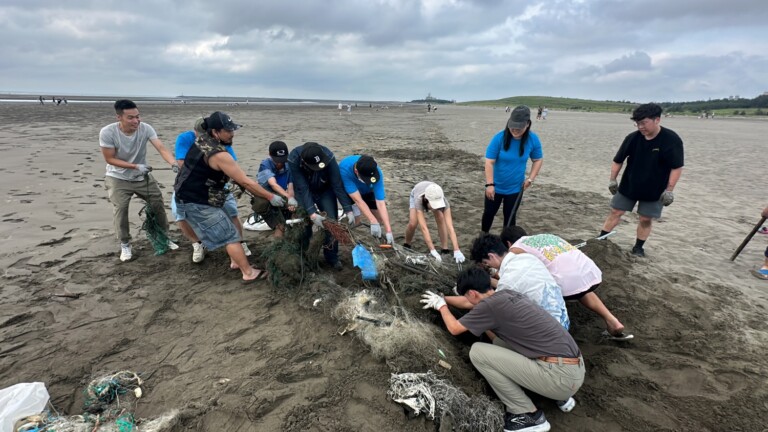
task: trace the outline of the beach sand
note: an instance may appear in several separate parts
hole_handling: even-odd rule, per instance
[[[147,383],[135,416],[150,418],[178,408],[177,430],[311,431],[433,431],[436,424],[424,418],[408,419],[402,408],[387,397],[391,368],[351,334],[337,335],[343,324],[330,317],[331,303],[312,307],[312,295],[287,294],[295,287],[272,287],[265,281],[242,286],[239,273],[230,271],[224,250],[212,252],[201,265],[191,263],[191,245],[172,227],[183,248],[157,257],[139,230],[141,200],[131,203],[134,261],[121,264],[104,185],[104,163],[98,147],[98,130],[115,119],[107,104],[48,105],[0,104],[0,189],[4,200],[0,217],[0,267],[4,273],[0,289],[0,389],[20,382],[43,381],[56,408],[67,415],[82,413],[83,387],[98,372],[127,369],[142,373]],[[762,260],[767,238],[758,234],[733,263],[728,258],[759,218],[765,197],[767,120],[672,118],[661,121],[684,139],[687,163],[673,203],[654,226],[643,260],[630,256],[637,218],[629,213],[609,240],[591,243],[584,249],[605,272],[598,295],[637,338],[625,344],[602,339],[603,321],[577,304],[569,304],[573,335],[583,352],[588,372],[573,413],[560,413],[552,401],[540,400],[554,431],[682,431],[763,430],[768,422],[768,326],[766,322],[768,284],[748,275]],[[483,199],[482,155],[491,136],[505,125],[504,109],[443,106],[429,115],[423,107],[359,108],[340,115],[335,106],[140,105],[143,120],[153,126],[171,150],[177,134],[190,128],[195,118],[220,108],[244,125],[234,140],[241,166],[253,174],[271,141],[281,139],[291,147],[309,140],[324,143],[340,158],[363,151],[376,157],[384,172],[396,240],[401,244],[408,214],[408,195],[414,184],[426,178],[440,183],[451,201],[460,247],[468,256],[470,242],[479,231]],[[526,193],[517,221],[531,233],[551,232],[573,241],[596,237],[609,210],[608,178],[611,159],[625,135],[634,129],[627,115],[551,111],[548,119],[532,125],[544,144],[544,166],[534,186]],[[353,289],[358,272],[351,268],[350,248],[343,248],[344,272],[321,274]],[[245,232],[257,265],[264,262],[257,256],[269,241],[269,233]],[[154,172],[169,202],[173,181],[171,171]],[[471,366],[466,358],[454,360],[454,368],[472,375]],[[151,147],[148,160],[157,168],[165,165]],[[241,218],[251,213],[246,199],[240,199]],[[67,291],[81,294],[77,299],[50,296]],[[460,383],[469,393],[483,388],[479,374],[476,387]],[[418,233],[414,248],[425,248]],[[498,215],[493,231],[501,229]]]

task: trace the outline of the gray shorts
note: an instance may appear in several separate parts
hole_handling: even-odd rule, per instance
[[[190,225],[207,250],[214,250],[232,243],[238,243],[242,240],[232,220],[232,218],[223,207],[216,207],[193,203],[177,203],[177,211],[182,220],[186,220]]]
[[[620,193],[617,193],[612,199],[610,204],[612,208],[624,211],[632,211],[636,203],[638,204],[637,213],[640,215],[657,219],[661,217],[663,206],[661,199],[654,201],[639,201],[628,198]]]

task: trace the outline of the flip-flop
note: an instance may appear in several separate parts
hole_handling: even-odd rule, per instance
[[[759,234],[764,234],[768,235],[768,226],[763,226],[756,232]]]
[[[630,340],[634,338],[634,335],[622,332],[622,333],[616,335],[610,334],[606,329],[602,334],[603,337],[616,341],[626,341]]]
[[[242,283],[245,284],[253,283],[253,282],[267,279],[268,278],[268,274],[267,270],[257,269],[254,270],[258,272],[258,273],[256,277],[252,279],[247,279],[249,280],[242,279]]]
[[[750,273],[757,278],[763,280],[768,280],[768,270],[763,269],[757,270],[752,269],[754,270],[750,270]]]

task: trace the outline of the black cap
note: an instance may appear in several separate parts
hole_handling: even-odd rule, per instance
[[[513,109],[507,124],[507,128],[512,129],[523,129],[527,126],[530,119],[530,110],[527,106],[521,105],[523,106],[518,106]]]
[[[366,184],[370,185],[375,183],[380,180],[380,176],[377,163],[375,161],[371,156],[366,155],[362,155],[355,164],[355,168],[359,176]]]
[[[274,162],[279,163],[285,163],[288,158],[288,148],[285,142],[279,141],[275,141],[270,144],[269,148],[269,152],[270,156]]]
[[[218,111],[216,111],[209,116],[205,120],[206,130],[219,130],[223,129],[227,130],[232,131],[239,129],[243,125],[236,124],[231,118],[228,114]]]
[[[301,153],[301,158],[306,165],[311,169],[315,171],[320,171],[326,167],[329,159],[319,144],[314,142],[305,143]]]

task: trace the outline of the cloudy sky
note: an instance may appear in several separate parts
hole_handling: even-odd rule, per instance
[[[411,100],[428,95],[461,101],[499,98],[518,95],[537,95],[636,101],[681,101],[734,96],[754,97],[768,90],[768,7],[764,0],[643,0],[315,0],[120,0],[2,0],[0,7],[0,92],[11,92],[151,96],[200,95],[373,100]]]

